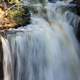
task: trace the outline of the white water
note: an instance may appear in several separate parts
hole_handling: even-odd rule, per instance
[[[32,14],[32,23],[29,25],[15,30],[10,30],[7,32],[6,33],[5,37],[1,37],[4,54],[4,62],[3,60],[4,66],[4,80],[80,80],[80,64],[78,55],[79,53],[77,41],[74,35],[73,30],[73,29],[69,24],[64,17],[61,9],[56,9],[56,3],[54,7],[53,8],[53,4],[49,4],[46,6],[47,12],[44,16],[44,13],[41,13],[41,17],[39,12],[38,15]]]
[[[74,0],[48,0],[52,2],[56,2],[61,1],[59,2],[63,1],[68,3]]]

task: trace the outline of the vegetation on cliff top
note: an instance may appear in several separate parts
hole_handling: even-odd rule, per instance
[[[23,5],[19,5],[23,2],[19,0],[1,0],[0,3],[0,29],[5,29],[12,28],[16,28],[17,27],[26,25],[30,23],[30,13],[28,7]]]

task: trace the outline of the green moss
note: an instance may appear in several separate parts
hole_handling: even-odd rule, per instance
[[[9,10],[8,15],[9,18],[15,20],[15,21],[17,24],[18,25],[26,25],[30,23],[30,14],[28,8],[26,6],[20,7],[18,8],[20,9],[14,9],[16,8]]]
[[[17,24],[12,26],[11,24],[12,27],[16,27],[17,26],[18,27],[23,26],[29,24],[30,24],[30,15],[29,8],[26,6],[19,5],[22,4],[21,1],[22,0],[0,0],[0,4],[1,2],[2,4],[3,9],[7,15],[3,17],[6,18],[10,21],[14,21],[11,23],[13,24],[13,22],[15,23]],[[4,3],[3,5],[4,1],[5,3],[7,6],[6,12],[5,10]],[[7,26],[8,27],[6,24],[5,28]],[[4,23],[7,24],[7,22]],[[4,26],[4,25],[3,24],[3,26]]]

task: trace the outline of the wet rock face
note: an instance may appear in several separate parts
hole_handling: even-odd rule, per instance
[[[76,35],[79,42],[80,42],[80,23],[79,21],[77,33]]]
[[[75,4],[77,5],[72,9],[71,10],[71,11],[79,16],[80,16],[80,0],[74,0],[70,3]],[[80,42],[80,21],[77,28],[77,31],[76,36],[79,42]]]
[[[77,4],[76,9],[76,13],[79,17],[80,15],[80,0],[75,0],[73,1]],[[80,21],[78,25],[77,34],[76,35],[79,42],[80,42]]]
[[[3,80],[3,53],[1,40],[0,41],[0,80]]]

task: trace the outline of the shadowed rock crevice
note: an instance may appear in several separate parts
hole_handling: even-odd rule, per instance
[[[3,80],[3,53],[1,40],[0,41],[0,80]]]

